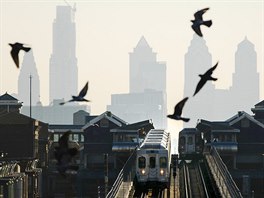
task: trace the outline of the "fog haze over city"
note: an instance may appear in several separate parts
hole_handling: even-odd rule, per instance
[[[76,2],[75,22],[76,26],[76,53],[78,72],[78,89],[79,91],[88,80],[90,82],[87,98],[91,99],[91,114],[101,114],[111,102],[111,94],[125,93],[129,92],[129,55],[133,50],[142,36],[144,36],[149,45],[157,55],[157,61],[166,62],[167,72],[167,105],[168,113],[172,113],[175,104],[184,97],[184,56],[187,52],[194,33],[191,27],[191,22],[194,12],[205,7],[211,8],[204,15],[204,19],[210,19],[214,22],[210,28],[201,27],[208,50],[212,55],[212,63],[220,62],[213,75],[219,79],[214,83],[216,88],[227,89],[231,86],[232,78],[235,68],[235,54],[238,44],[246,38],[254,44],[257,55],[257,69],[260,79],[260,100],[264,98],[263,78],[264,74],[263,63],[263,38],[264,14],[263,1],[196,1],[144,1],[67,1],[73,8]],[[49,104],[49,63],[52,52],[52,25],[56,16],[56,5],[68,5],[63,1],[11,1],[0,0],[0,94],[7,93],[17,93],[17,82],[20,70],[16,68],[10,55],[10,47],[8,43],[20,42],[28,44],[32,48],[40,81],[40,100],[45,105]],[[168,129],[172,131],[182,126],[181,122],[168,120]],[[24,53],[22,51],[20,58],[22,63]]]

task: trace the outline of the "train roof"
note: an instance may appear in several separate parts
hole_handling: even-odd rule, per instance
[[[169,133],[164,130],[157,129],[153,129],[149,131],[149,132],[145,138],[144,142],[141,144],[140,149],[167,149],[168,145],[169,145],[170,137]]]

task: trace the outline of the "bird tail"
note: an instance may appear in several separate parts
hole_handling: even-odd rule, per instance
[[[187,122],[191,119],[189,118],[183,118],[181,119],[185,122]]]
[[[216,81],[218,79],[216,78],[211,77],[210,80]]]
[[[212,21],[210,20],[206,21],[204,21],[203,24],[204,25],[208,27],[210,27],[212,25]]]

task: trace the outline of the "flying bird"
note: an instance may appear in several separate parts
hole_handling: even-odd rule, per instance
[[[184,108],[185,103],[188,99],[188,97],[186,97],[177,104],[176,105],[174,109],[174,113],[172,115],[168,115],[166,116],[172,119],[179,120],[184,120],[182,121],[187,122],[191,119],[189,118],[187,118],[181,117],[183,106]]]
[[[218,64],[218,61],[215,66],[214,66],[208,70],[203,75],[199,74],[199,75],[201,78],[196,87],[196,88],[195,92],[193,96],[195,96],[205,84],[208,80],[211,80],[216,81],[217,79],[218,78],[214,78],[211,76],[213,72],[216,68]]]
[[[68,101],[67,102],[75,102],[73,101],[80,102],[89,102],[91,101],[84,98],[87,93],[88,87],[88,81],[80,92],[78,96],[72,96],[72,99]],[[60,105],[64,105],[66,102],[61,102]]]
[[[19,67],[19,55],[18,55],[20,50],[24,50],[26,52],[30,51],[31,48],[22,46],[24,45],[24,44],[16,42],[16,43],[13,44],[9,43],[9,44],[11,47],[12,48],[10,54],[11,52],[11,55],[17,67],[18,69]]]
[[[205,8],[203,9],[198,11],[194,14],[195,20],[191,20],[192,24],[193,23],[191,27],[192,27],[192,28],[196,33],[198,35],[201,37],[203,37],[203,35],[200,28],[201,25],[206,25],[204,26],[210,27],[212,24],[212,20],[204,21],[202,16],[203,16],[204,13],[208,10],[209,10],[209,8]]]
[[[59,143],[59,146],[55,148],[54,154],[57,161],[57,168],[59,172],[59,173],[64,174],[68,170],[73,170],[77,171],[78,170],[78,166],[74,166],[71,164],[72,160],[73,157],[78,154],[78,149],[76,148],[69,148],[69,136],[71,133],[71,131],[67,131],[61,136],[58,143]]]

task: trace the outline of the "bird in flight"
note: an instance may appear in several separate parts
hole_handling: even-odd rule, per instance
[[[216,81],[217,79],[218,78],[214,78],[211,76],[213,72],[216,68],[218,64],[218,61],[215,66],[214,66],[208,70],[203,75],[199,74],[199,75],[201,78],[196,87],[196,88],[195,92],[193,96],[195,96],[205,84],[208,80],[211,80]]]
[[[91,101],[84,98],[87,93],[88,87],[88,81],[80,92],[78,96],[72,96],[72,99],[68,101],[67,102],[75,102],[73,101],[80,102],[89,102]],[[64,105],[66,102],[61,102],[60,105]]]
[[[30,51],[31,48],[22,46],[24,45],[24,44],[16,42],[16,43],[13,44],[9,43],[9,44],[11,47],[12,48],[10,54],[11,52],[11,55],[17,67],[18,69],[19,67],[19,55],[18,55],[20,50],[24,50],[26,52]]]
[[[187,118],[181,117],[183,106],[184,108],[185,103],[188,99],[188,97],[186,97],[177,104],[176,105],[174,109],[174,113],[172,115],[168,115],[166,116],[172,119],[179,120],[184,120],[182,121],[187,122],[191,119],[189,118]]]
[[[59,173],[64,174],[68,169],[77,171],[78,170],[78,166],[74,165],[72,165],[72,158],[77,155],[78,151],[79,152],[77,148],[69,148],[69,136],[71,133],[71,131],[66,131],[60,138],[58,144],[60,145],[56,147],[55,148],[54,154],[57,161],[57,168],[59,172]]]
[[[210,27],[212,24],[212,20],[204,21],[203,19],[203,15],[208,9],[209,11],[209,8],[205,8],[203,9],[198,11],[194,14],[195,20],[191,20],[192,24],[193,23],[191,27],[192,27],[192,28],[196,33],[198,35],[201,37],[203,37],[203,35],[200,28],[201,25],[206,25],[204,26]]]

